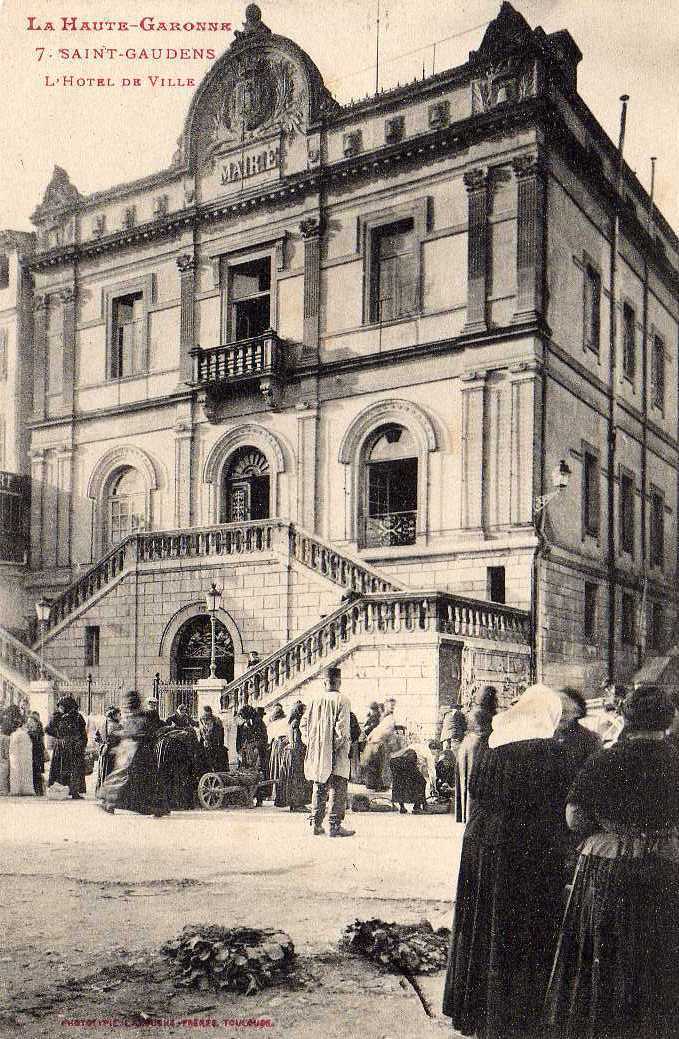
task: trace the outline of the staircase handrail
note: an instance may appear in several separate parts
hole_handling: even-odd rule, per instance
[[[39,655],[0,625],[0,661],[30,681],[38,680],[43,675],[58,684],[67,684],[69,680],[67,676],[47,661],[41,659]],[[18,668],[15,664],[18,657],[22,663]],[[12,653],[7,652],[7,646],[11,647]]]
[[[291,677],[313,670],[315,664],[341,645],[349,641],[347,628],[342,623],[351,620],[351,632],[389,631],[393,633],[416,630],[529,644],[529,613],[519,608],[462,597],[436,590],[428,591],[407,589],[402,591],[356,595],[250,668],[227,685],[222,692],[222,709],[240,706],[251,698],[257,700],[275,688],[279,688]]]
[[[382,572],[365,561],[344,548],[339,548],[316,534],[310,532],[296,523],[289,523],[290,551],[292,555],[305,565],[311,565],[298,551],[295,539],[303,539],[316,546],[322,553],[326,553],[340,560],[340,574],[343,568],[342,563],[353,568],[355,572],[362,572],[368,579],[364,584],[377,585],[381,587],[364,588],[359,589],[336,578],[332,572],[327,572],[314,566],[311,567],[341,585],[362,594],[368,594],[372,591],[409,590],[404,583],[392,577],[386,578]]]

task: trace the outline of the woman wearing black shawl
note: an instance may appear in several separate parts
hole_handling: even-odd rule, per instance
[[[111,813],[117,808],[127,809],[138,814],[159,817],[168,814],[169,810],[159,776],[154,745],[155,720],[142,710],[139,696],[135,690],[126,693],[127,711],[122,721],[120,741],[115,754],[115,765],[100,788],[99,793],[103,809]]]
[[[64,696],[57,701],[56,710],[45,729],[45,733],[53,737],[54,741],[48,781],[48,787],[56,783],[68,787],[71,798],[75,800],[80,799],[86,790],[85,779],[85,751],[87,743],[86,725],[73,696]]]

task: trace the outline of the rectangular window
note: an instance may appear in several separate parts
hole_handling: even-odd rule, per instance
[[[100,635],[100,630],[99,626],[85,626],[85,667],[99,666]]]
[[[621,636],[621,641],[625,644],[634,645],[636,637],[635,604],[635,596],[626,592],[622,597]]]
[[[626,378],[632,381],[634,380],[636,364],[636,334],[635,336],[636,323],[635,310],[627,303],[623,303],[623,355],[622,359],[623,363],[623,373]]]
[[[597,354],[599,353],[600,337],[601,280],[599,272],[589,264],[585,267],[584,292],[584,346]]]
[[[663,568],[664,560],[664,498],[659,492],[652,492],[650,498],[649,551],[651,567]]]
[[[583,485],[582,489],[583,503],[583,523],[584,533],[594,537],[598,536],[600,523],[600,477],[598,456],[592,452],[585,450],[583,457]]]
[[[634,555],[635,529],[635,489],[633,477],[623,472],[620,477],[620,543],[622,552]]]
[[[118,379],[143,372],[146,367],[146,344],[145,327],[146,317],[143,291],[115,297],[112,301],[112,318],[110,364],[110,378]]]
[[[664,341],[660,335],[654,335],[652,343],[651,360],[651,401],[652,405],[662,412],[665,406],[665,346]]]
[[[8,329],[4,328],[0,330],[0,381],[5,381],[7,378],[7,363],[8,341]]]
[[[596,633],[596,623],[597,597],[598,587],[596,583],[585,582],[584,589],[584,603],[583,634],[585,639],[591,639],[595,637]]]
[[[393,223],[380,226],[373,230],[371,240],[371,254],[370,319],[373,323],[396,319],[414,313],[417,308],[417,280],[416,239],[413,219],[406,219]]]
[[[656,602],[651,604],[648,617],[647,630],[647,644],[649,649],[657,651],[663,649],[664,639],[664,634],[663,630],[664,618],[662,605]]]
[[[505,566],[493,566],[487,568],[487,597],[490,601],[503,604],[506,602],[505,575]]]
[[[230,311],[230,339],[235,342],[261,335],[271,327],[271,257],[265,257],[231,267],[229,271],[230,281],[229,289]]]

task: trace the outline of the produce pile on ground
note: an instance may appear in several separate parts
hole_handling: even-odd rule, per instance
[[[162,947],[162,953],[174,960],[182,969],[181,977],[176,982],[177,986],[202,990],[216,990],[237,992],[247,995],[255,994],[272,983],[274,979],[289,967],[294,956],[293,942],[285,932],[241,927],[227,928],[216,926],[186,926],[179,936]]]
[[[450,929],[443,927],[435,931],[430,922],[425,919],[416,924],[405,924],[387,923],[378,918],[364,921],[358,920],[346,927],[341,940],[341,948],[365,957],[393,972],[409,975],[435,973],[445,968],[450,937]]]

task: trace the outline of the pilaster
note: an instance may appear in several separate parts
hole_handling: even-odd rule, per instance
[[[192,451],[193,431],[193,425],[190,419],[182,419],[177,421],[174,428],[175,446],[174,482],[175,489],[174,522],[175,527],[179,529],[185,529],[191,526],[192,519],[191,514]]]
[[[534,457],[536,393],[539,377],[539,364],[533,361],[519,362],[510,368],[511,398],[511,426],[510,430],[511,446],[510,515],[510,523],[517,525],[531,525],[533,520]]]
[[[481,531],[483,523],[483,489],[484,423],[484,413],[486,382],[486,371],[471,371],[461,375],[462,414],[461,517],[460,524],[463,529]]]
[[[57,566],[70,566],[72,561],[71,554],[71,514],[73,455],[73,451],[69,446],[60,448],[57,454],[58,477],[57,484],[57,529],[56,533],[57,549]]]
[[[76,337],[76,294],[74,288],[69,287],[62,290],[59,295],[63,308],[63,368],[62,391],[62,409],[64,413],[69,415],[73,414],[74,404]]]
[[[46,395],[47,385],[47,331],[49,296],[45,294],[35,295],[34,302],[34,325],[33,348],[34,359],[33,418],[37,420],[45,419],[47,412],[47,399]]]
[[[31,548],[31,565],[33,569],[41,568],[43,561],[42,545],[43,541],[43,500],[46,469],[46,452],[42,449],[34,449],[31,454],[31,522],[30,526]]]
[[[313,358],[317,356],[319,336],[320,296],[320,254],[322,227],[321,220],[313,216],[300,221],[300,231],[304,240],[304,324],[303,329],[304,357]]]
[[[180,277],[180,383],[192,382],[193,373],[193,363],[190,352],[195,347],[195,275],[196,261],[194,255],[182,254],[176,261]]]
[[[538,155],[516,157],[512,163],[517,184],[517,283],[516,308],[513,321],[519,323],[536,319],[543,314],[545,191],[545,170],[543,162]]]
[[[468,195],[468,264],[467,287],[467,313],[464,331],[471,333],[487,331],[486,295],[487,290],[488,242],[488,172],[479,168],[465,173],[463,178]]]
[[[317,447],[318,409],[303,405],[297,414],[298,426],[297,467],[297,510],[298,522],[307,530],[312,533],[316,532],[317,522]]]

